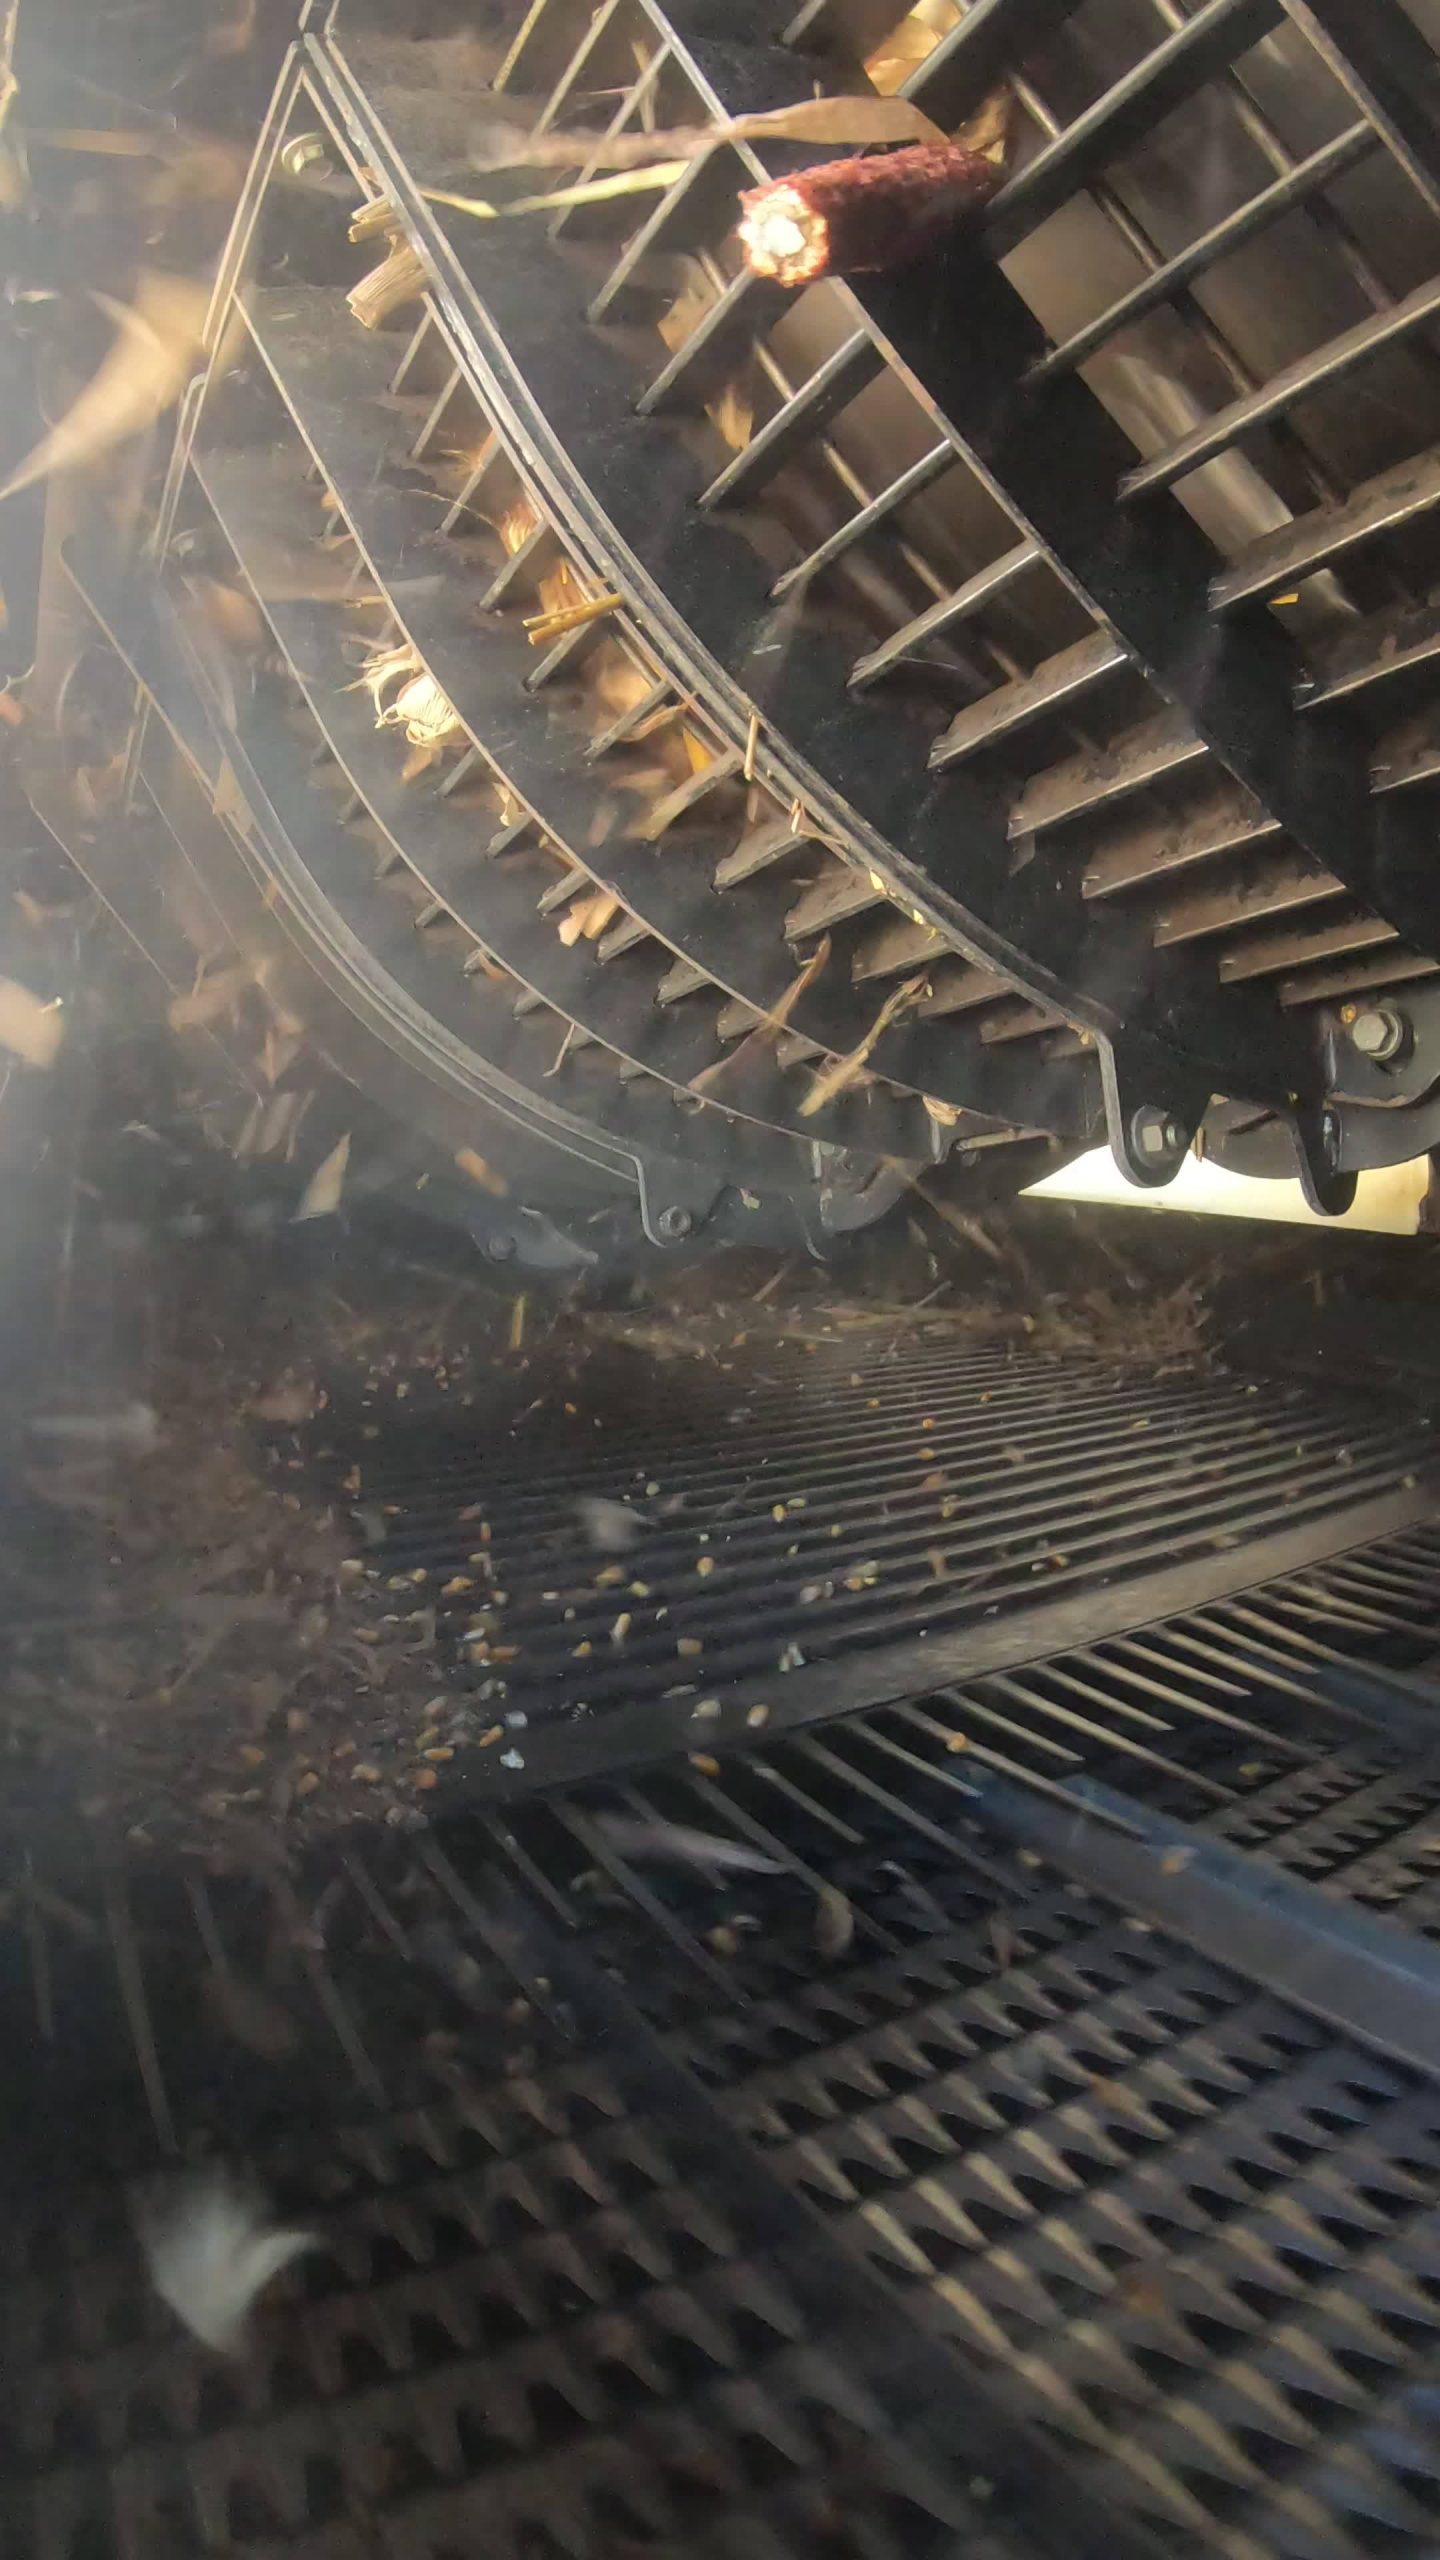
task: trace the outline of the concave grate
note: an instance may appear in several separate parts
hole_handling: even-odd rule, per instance
[[[1161,1377],[967,1339],[962,1329],[756,1332],[711,1356],[657,1372],[627,1348],[527,1380],[527,1397],[459,1411],[443,1402],[410,1422],[386,1386],[309,1437],[325,1488],[349,1506],[365,1539],[362,1591],[378,1621],[436,1617],[453,1638],[507,1751],[458,1765],[446,1785],[519,1786],[687,1746],[701,1748],[1036,1657],[1228,1593],[1424,1515],[1427,1431],[1397,1412],[1234,1378]],[[525,1717],[525,1731],[499,1732],[504,1715]]]

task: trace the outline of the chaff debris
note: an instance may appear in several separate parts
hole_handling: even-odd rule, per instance
[[[810,1117],[845,1091],[861,1072],[883,1033],[908,1005],[918,997],[927,983],[927,973],[921,972],[905,981],[888,995],[860,1043],[851,1051],[820,1072],[799,1107],[803,1116]]]
[[[115,323],[117,334],[97,373],[0,490],[2,500],[53,473],[90,465],[111,448],[152,424],[178,397],[190,375],[199,352],[209,299],[208,288],[198,281],[153,270],[141,275],[129,308],[98,292],[93,298]]]

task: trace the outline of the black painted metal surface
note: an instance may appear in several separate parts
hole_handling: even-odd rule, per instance
[[[345,1074],[433,1152],[494,1163],[518,1205],[498,1224],[524,1260],[530,1210],[555,1209],[571,1257],[748,1233],[824,1240],[885,1213],[916,1165],[956,1200],[1017,1186],[1103,1132],[1137,1184],[1168,1182],[1194,1133],[1237,1171],[1298,1170],[1314,1205],[1343,1207],[1356,1174],[1433,1142],[1440,1074],[1433,863],[1435,181],[1433,39],[1400,7],[1210,0],[1197,9],[985,0],[967,8],[628,0],[498,10],[499,50],[458,53],[346,0],[304,12],[223,263],[210,366],[187,400],[139,589],[104,527],[52,543],[140,689],[139,788],[173,798],[169,738],[219,805],[203,867],[249,965],[261,967],[274,881],[292,883],[287,1014],[329,1058],[338,946],[356,962]],[[1014,102],[1011,170],[979,227],[901,272],[784,295],[737,262],[736,190],[807,155],[790,142],[724,140],[662,189],[493,222],[443,199],[603,178],[610,135],[709,122],[806,98],[815,84],[896,90],[952,129],[1003,80]],[[312,763],[239,848],[228,774],[273,762],[278,723]],[[573,138],[574,163],[473,173],[496,117]],[[52,772],[45,814],[92,871],[108,865]],[[219,661],[202,603],[218,582],[254,641]],[[412,675],[450,712],[441,737],[403,734]],[[1403,1020],[1389,1055],[1350,1033],[1378,1000]],[[406,662],[366,700],[365,663],[403,647]],[[63,649],[35,688],[66,696]]]

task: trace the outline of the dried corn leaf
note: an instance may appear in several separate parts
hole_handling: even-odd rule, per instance
[[[707,405],[707,415],[728,448],[737,452],[745,449],[752,439],[754,427],[754,404],[749,395],[735,382],[723,388],[715,400]]]
[[[799,1106],[802,1116],[812,1116],[843,1092],[862,1070],[882,1034],[910,1002],[914,1001],[927,982],[926,973],[922,972],[904,982],[887,997],[866,1034],[856,1048],[821,1072]]]
[[[564,947],[572,947],[581,939],[592,942],[598,940],[621,911],[620,900],[608,891],[597,890],[579,899],[569,910],[559,926],[559,937]]]
[[[18,89],[18,83],[13,66],[19,11],[19,0],[9,0],[0,34],[0,126],[2,126]]]
[[[168,1009],[169,1026],[176,1031],[201,1027],[224,1015],[233,1015],[241,995],[252,983],[251,971],[244,963],[237,963],[209,974],[202,973],[190,993],[173,999]]]
[[[540,214],[641,192],[662,190],[683,177],[690,162],[680,158],[645,167],[630,167],[609,178],[579,182],[569,187],[500,204],[434,189],[422,190],[427,199],[485,220]],[[573,150],[566,157],[572,162],[578,155]]]
[[[893,94],[928,57],[942,36],[950,34],[960,22],[963,12],[958,0],[917,0],[917,4],[887,35],[864,63],[865,74],[875,88],[887,97]]]
[[[943,143],[948,137],[937,123],[910,99],[867,96],[818,97],[776,109],[727,120],[720,128],[721,139],[755,141],[781,139],[817,145],[850,148],[896,143]]]
[[[246,52],[253,42],[256,31],[258,0],[242,0],[234,16],[212,28],[204,40],[202,51],[209,58],[232,58]]]
[[[508,1196],[509,1184],[505,1177],[490,1166],[482,1156],[472,1148],[464,1147],[456,1152],[454,1159],[456,1168],[494,1197]]]
[[[392,678],[407,679],[422,671],[422,663],[412,644],[403,642],[398,644],[374,649],[367,658],[351,690],[363,689],[369,692],[377,712],[377,719],[383,715],[382,697]]]
[[[52,1065],[63,1041],[66,1027],[65,1018],[57,1002],[45,1002],[17,981],[0,978],[0,1046],[33,1067],[46,1068]]]
[[[706,1091],[719,1076],[783,1029],[795,1007],[826,966],[831,954],[830,935],[822,935],[814,950],[791,984],[768,1013],[764,1014],[735,1048],[691,1080],[690,1090],[699,1093]]]
[[[346,1132],[309,1178],[292,1221],[297,1223],[336,1213],[342,1201],[352,1136]]]
[[[110,128],[41,128],[27,134],[28,146],[91,156],[153,159],[161,154],[165,139],[156,133]]]
[[[855,1927],[855,1914],[849,1899],[838,1887],[828,1883],[822,1883],[818,1890],[814,1924],[814,1938],[818,1953],[829,1959],[835,1959],[847,1951],[853,1939]]]
[[[622,648],[607,638],[591,655],[586,668],[587,680],[601,703],[616,715],[636,709],[653,691],[655,678]]]
[[[697,326],[712,308],[717,297],[717,288],[697,262],[689,261],[686,279],[675,299],[659,317],[655,325],[663,341],[673,352],[688,341]]]
[[[219,643],[244,657],[258,655],[265,643],[265,622],[253,598],[244,591],[203,574],[186,575],[184,585],[190,617],[204,624]]]
[[[375,650],[363,666],[355,688],[368,690],[376,709],[376,727],[401,726],[409,744],[418,747],[437,743],[459,732],[461,724],[446,694],[430,674],[409,642]],[[389,704],[383,698],[393,681],[401,687]]]
[[[1014,93],[1007,86],[994,91],[958,130],[953,138],[956,142],[976,155],[1002,165],[1009,157],[1016,122],[1017,102]]]
[[[527,496],[520,496],[491,521],[508,557],[518,551],[538,527],[541,518]]]
[[[140,277],[133,305],[126,307],[99,293],[94,298],[116,323],[117,335],[99,370],[0,491],[2,500],[54,472],[88,466],[112,447],[148,427],[176,400],[189,377],[200,347],[209,298],[208,288],[190,279],[149,271]]]
[[[212,1970],[201,1986],[206,2007],[219,2029],[247,2050],[268,2060],[281,2060],[294,2051],[300,2040],[298,2025],[290,2011],[261,1986],[233,1970]]]
[[[696,157],[722,144],[782,140],[852,149],[890,143],[942,143],[950,137],[910,99],[867,96],[809,98],[784,107],[707,124],[653,131],[635,130],[605,134],[548,131],[542,135],[509,126],[493,126],[472,138],[471,165],[488,172],[515,166],[609,166],[629,173],[658,158],[674,164],[667,184]],[[573,190],[553,200],[588,200]],[[508,212],[522,210],[518,204],[495,209]]]

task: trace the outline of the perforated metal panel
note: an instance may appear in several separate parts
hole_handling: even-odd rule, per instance
[[[1273,2554],[1328,2560],[1433,2549],[1440,2468],[1434,2389],[1440,2320],[1440,1972],[1425,1934],[1440,1753],[1435,1536],[1419,1530],[1272,1586],[1041,1665],[714,1759],[707,1754],[422,1833],[361,1835],[306,1859],[181,1870],[108,1844],[47,1874],[22,1860],[0,1898],[0,2032],[15,2061],[5,2109],[6,2560],[253,2549],[553,2552],[603,2560],[632,2547],[823,2553]],[[227,2364],[185,2339],[147,2284],[131,2217],[150,2182],[240,2161],[278,2213],[320,2242],[262,2311],[246,2358]],[[751,1861],[713,1870],[672,1846],[677,1822]]]

